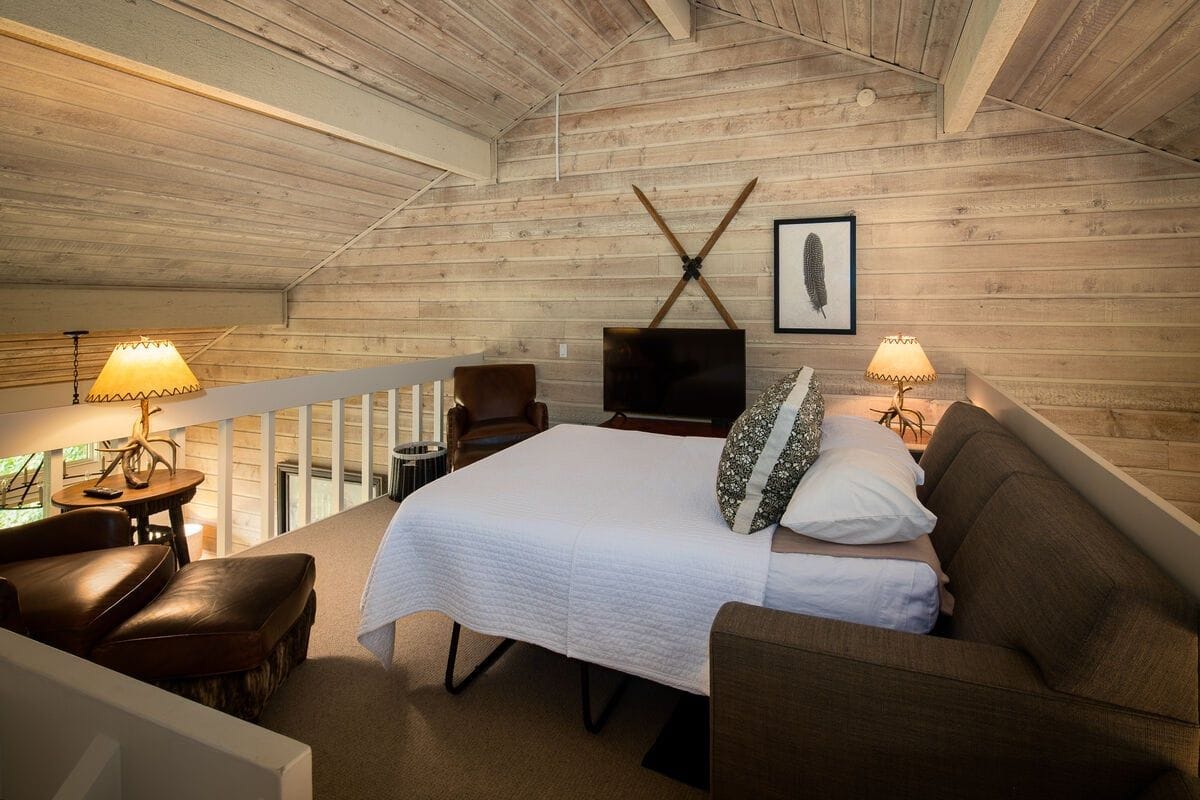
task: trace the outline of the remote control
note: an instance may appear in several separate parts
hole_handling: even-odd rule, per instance
[[[105,487],[92,487],[83,490],[83,494],[87,496],[108,499],[113,499],[119,497],[123,494],[123,490]]]

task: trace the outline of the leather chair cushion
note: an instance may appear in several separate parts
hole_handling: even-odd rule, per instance
[[[85,657],[96,642],[152,600],[168,584],[175,566],[170,548],[160,545],[141,545],[94,550],[10,563],[0,564],[0,575],[16,587],[23,622],[32,637],[60,649]]]
[[[494,446],[460,447],[455,453],[453,460],[453,465],[456,470],[477,462],[504,449],[512,443],[504,445]]]
[[[461,434],[458,438],[459,444],[488,445],[510,444],[540,432],[526,417],[521,417],[510,417],[484,421],[474,425],[467,431]]]
[[[91,660],[133,677],[150,680],[224,674],[252,669],[265,660],[303,611],[315,581],[315,562],[308,554],[283,554],[253,557],[215,559],[196,562],[181,568],[158,598],[109,634],[92,652]]]

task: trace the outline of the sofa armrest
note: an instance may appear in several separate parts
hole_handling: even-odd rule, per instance
[[[24,635],[28,633],[21,617],[20,607],[16,587],[9,581],[0,576],[0,627]]]
[[[132,545],[132,526],[128,514],[120,508],[98,507],[72,511],[5,530],[0,530],[0,564],[99,549]]]
[[[766,798],[991,798],[1071,796],[1114,800],[1131,797],[1167,769],[1195,770],[1196,726],[1048,690],[1033,662],[1020,652],[991,645],[906,633],[731,603],[723,607],[714,622],[711,639],[712,796],[717,799],[750,796]]]
[[[549,428],[548,409],[545,403],[534,401],[529,404],[526,411],[526,415],[529,420],[539,431],[544,431]]]

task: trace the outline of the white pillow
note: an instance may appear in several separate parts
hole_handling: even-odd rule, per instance
[[[892,429],[862,417],[843,415],[827,415],[822,422],[820,451],[851,447],[875,451],[881,456],[891,459],[913,472],[916,485],[923,485],[925,476],[923,470],[909,452],[903,441]]]
[[[876,451],[853,447],[843,447],[822,452],[802,478],[781,519],[781,524],[809,537],[846,544],[878,544],[913,540],[932,531],[938,518],[917,500],[912,471],[890,458],[883,457]]]

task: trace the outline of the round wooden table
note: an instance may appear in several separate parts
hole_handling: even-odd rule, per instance
[[[193,498],[197,487],[204,481],[204,474],[197,470],[177,469],[173,476],[163,471],[156,471],[150,486],[140,489],[126,487],[123,475],[111,475],[99,485],[123,491],[120,496],[112,499],[87,496],[83,491],[96,485],[91,479],[64,488],[53,495],[51,501],[55,507],[66,510],[106,506],[124,508],[137,522],[139,544],[151,542],[149,518],[152,514],[169,511],[172,532],[170,542],[180,567],[190,562],[182,512],[182,506]]]

